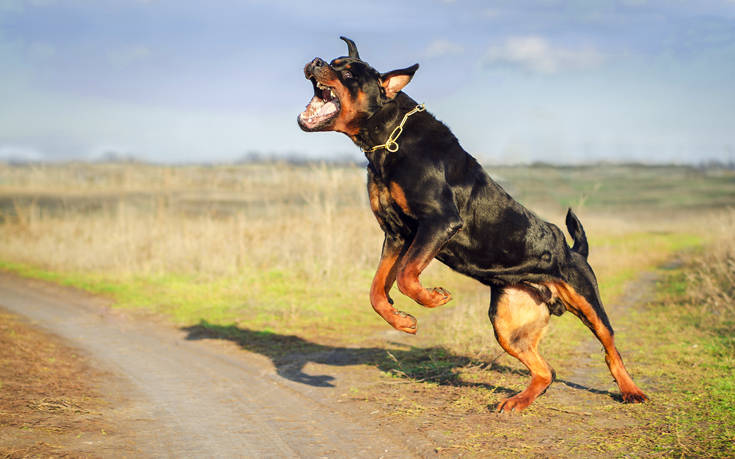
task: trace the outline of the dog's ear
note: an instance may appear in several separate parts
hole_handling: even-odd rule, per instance
[[[419,64],[415,64],[411,66],[403,69],[394,70],[381,75],[381,84],[385,90],[386,95],[389,99],[393,99],[399,91],[409,83],[417,69],[419,68]]]
[[[342,36],[339,36],[341,40],[345,41],[348,47],[348,56],[352,58],[359,59],[360,59],[360,57],[355,44],[352,40],[346,37]]]

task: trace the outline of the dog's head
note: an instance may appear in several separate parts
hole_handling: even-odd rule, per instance
[[[298,123],[303,131],[339,131],[351,136],[356,135],[364,122],[384,105],[392,100],[411,79],[419,65],[384,73],[380,73],[368,64],[360,59],[355,43],[348,38],[340,37],[348,45],[348,56],[339,57],[328,63],[318,57],[306,64],[304,71],[305,77],[313,83],[314,95],[304,111],[298,115]]]

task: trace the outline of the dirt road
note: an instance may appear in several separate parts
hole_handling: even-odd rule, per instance
[[[409,457],[428,453],[403,436],[394,436],[341,409],[336,401],[335,388],[300,384],[277,375],[270,359],[259,355],[216,348],[205,342],[187,340],[185,333],[156,322],[130,318],[105,306],[101,300],[73,291],[0,273],[0,307],[28,318],[35,324],[61,337],[87,354],[93,364],[108,372],[117,380],[105,389],[120,391],[109,398],[126,400],[126,413],[119,413],[125,418],[136,449],[155,457]],[[95,454],[115,456],[116,451],[100,445]]]

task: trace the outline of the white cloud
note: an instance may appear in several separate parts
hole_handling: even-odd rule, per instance
[[[508,38],[503,44],[490,47],[484,58],[484,64],[491,67],[502,65],[516,66],[536,73],[551,74],[566,70],[571,70],[589,68],[600,65],[604,60],[604,56],[594,48],[589,46],[575,49],[554,46],[541,36],[518,36]]]
[[[437,39],[430,43],[423,52],[424,57],[430,58],[443,57],[443,56],[461,54],[464,50],[463,46],[445,39]]]

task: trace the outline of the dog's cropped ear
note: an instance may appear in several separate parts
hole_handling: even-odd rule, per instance
[[[394,70],[381,75],[381,84],[385,90],[386,95],[389,99],[393,99],[398,92],[409,83],[417,69],[419,68],[419,64],[415,64],[411,66],[403,69]]]

